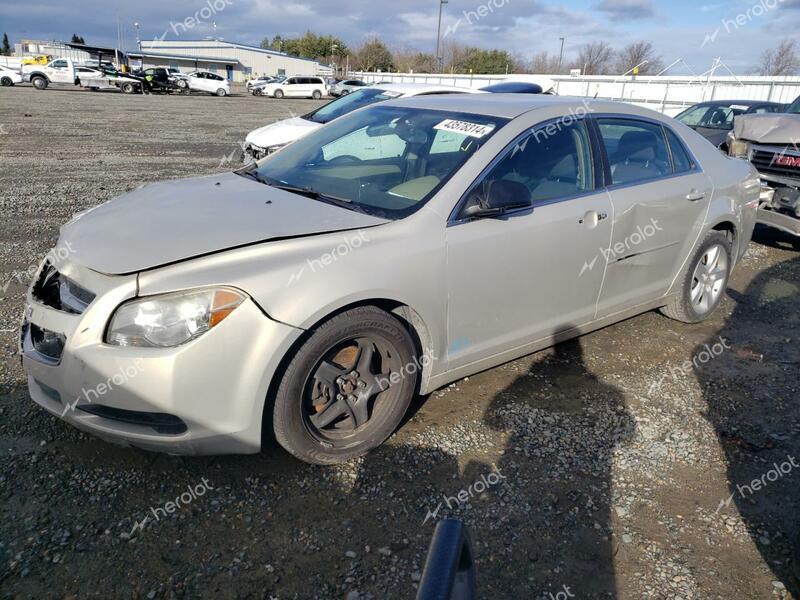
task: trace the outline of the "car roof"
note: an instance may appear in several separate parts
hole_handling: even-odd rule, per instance
[[[480,115],[500,117],[512,119],[531,111],[559,106],[565,112],[578,116],[584,113],[617,113],[662,120],[667,117],[655,111],[630,104],[582,97],[558,96],[543,94],[511,94],[482,92],[474,94],[425,95],[388,101],[387,104],[399,104],[415,108],[470,113]]]
[[[401,93],[405,96],[413,96],[423,94],[431,94],[449,92],[457,92],[471,94],[483,93],[480,90],[455,86],[420,83],[392,83],[390,84],[375,84],[371,86],[381,90],[390,91]]]

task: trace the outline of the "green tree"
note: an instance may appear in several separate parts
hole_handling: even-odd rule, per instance
[[[514,71],[516,66],[514,58],[506,51],[494,49],[490,50],[486,50],[475,47],[466,47],[464,51],[459,53],[452,65],[453,69],[458,72],[481,74],[499,74],[510,73]]]
[[[284,44],[285,44],[284,40],[281,35],[276,35],[272,40],[272,41],[268,48],[273,50],[280,51],[284,51]]]
[[[83,37],[73,33],[71,40],[71,43],[76,44],[85,44],[85,41]]]
[[[262,49],[271,49],[271,43],[269,37],[264,37],[260,43],[259,47]]]
[[[9,41],[7,33],[3,33],[2,48],[0,51],[0,54],[7,56],[11,55],[11,50]]]
[[[367,71],[390,71],[393,66],[393,58],[391,53],[384,43],[375,37],[366,42],[357,52],[357,61],[361,69]]]

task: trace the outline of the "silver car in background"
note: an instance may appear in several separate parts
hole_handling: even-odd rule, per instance
[[[239,172],[151,184],[90,210],[67,223],[31,287],[20,339],[31,398],[51,413],[104,439],[167,453],[258,453],[263,435],[273,432],[285,449],[304,461],[323,464],[345,461],[377,447],[398,427],[415,393],[425,394],[460,378],[652,309],[691,324],[711,316],[751,238],[759,196],[759,178],[750,164],[724,156],[698,134],[674,120],[632,105],[558,97],[475,94],[419,97],[386,101],[346,115]]]
[[[336,97],[346,95],[368,85],[367,83],[361,80],[353,79],[337,81],[329,87],[329,95]]]

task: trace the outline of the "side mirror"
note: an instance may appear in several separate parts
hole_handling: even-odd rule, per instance
[[[476,596],[476,575],[473,553],[468,532],[462,521],[455,519],[443,519],[436,527],[427,558],[416,599],[421,600],[474,600]]]
[[[510,210],[531,207],[532,203],[530,192],[526,186],[519,182],[501,179],[484,181],[473,193],[476,197],[476,201],[467,207],[463,212],[463,216],[467,218],[477,218],[499,216]]]

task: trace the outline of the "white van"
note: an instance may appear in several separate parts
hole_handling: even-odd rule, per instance
[[[323,78],[315,76],[295,76],[287,79],[282,82],[268,84],[261,88],[261,95],[277,98],[291,97],[296,98],[310,98],[319,99],[328,94],[327,86]]]

